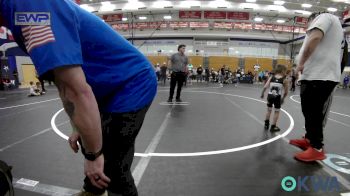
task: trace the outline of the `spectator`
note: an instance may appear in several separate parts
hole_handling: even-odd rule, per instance
[[[201,65],[197,68],[197,84],[199,80],[201,83],[203,79],[202,72],[203,74],[203,69]]]
[[[343,88],[346,89],[349,83],[349,78],[350,80],[349,75],[346,75],[343,80]]]
[[[326,157],[323,146],[323,130],[325,126],[329,110],[331,105],[332,95],[336,86],[340,82],[341,70],[342,42],[344,37],[342,26],[337,16],[327,13],[313,13],[309,18],[307,33],[299,54],[298,65],[296,71],[301,73],[300,81],[301,81],[300,93],[302,110],[305,120],[305,126],[306,134],[304,138],[290,140],[290,144],[300,147],[304,151],[296,154],[295,157],[298,160],[307,162],[319,160],[324,160]]]
[[[37,86],[36,84],[35,86],[33,81],[30,81],[29,94],[28,96],[39,96],[41,95],[39,91],[40,91],[38,87]],[[40,83],[39,84],[40,86]]]
[[[171,57],[169,64],[171,65],[171,69],[172,73],[171,74],[170,91],[169,95],[168,102],[172,102],[175,89],[176,85],[177,85],[176,103],[177,102],[182,102],[181,97],[181,90],[184,82],[185,82],[187,70],[188,61],[188,57],[185,54],[185,52],[186,46],[182,44],[178,46],[178,53],[173,54]]]

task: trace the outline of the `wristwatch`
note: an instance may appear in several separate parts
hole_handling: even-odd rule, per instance
[[[84,155],[85,159],[90,160],[88,161],[93,161],[97,159],[101,154],[102,156],[102,149],[97,152],[85,152],[85,150],[82,146],[82,154]]]

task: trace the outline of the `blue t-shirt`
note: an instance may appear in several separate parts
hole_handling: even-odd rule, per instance
[[[132,45],[98,17],[84,10],[70,0],[0,0],[0,10],[14,36],[17,43],[28,52],[39,74],[40,75],[59,67],[75,65],[81,65],[86,77],[88,83],[92,88],[101,112],[114,112],[118,113],[136,111],[151,103],[156,93],[157,85],[156,77],[152,66],[148,60]]]

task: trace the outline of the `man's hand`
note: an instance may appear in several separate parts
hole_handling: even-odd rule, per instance
[[[262,100],[264,97],[264,93],[262,93],[260,97]]]
[[[301,73],[302,74],[303,73],[304,65],[303,64],[299,64],[296,69],[297,74],[298,73]],[[298,75],[299,75],[300,74],[298,74]]]
[[[90,180],[92,184],[96,187],[101,188],[99,189],[104,189],[108,187],[108,183],[110,182],[110,179],[105,175],[103,171],[104,169],[104,157],[102,153],[96,160],[92,161],[85,159],[84,168],[84,173]]]
[[[78,132],[75,131],[74,130],[68,140],[70,146],[72,150],[76,153],[80,150],[79,149],[78,141],[80,138],[80,136]]]

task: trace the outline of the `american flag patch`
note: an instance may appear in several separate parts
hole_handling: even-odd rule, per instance
[[[25,40],[25,45],[28,53],[33,49],[35,48],[43,45],[50,42],[54,42],[55,40],[55,38],[51,28],[51,26],[41,26],[37,25],[39,26],[26,26],[22,27],[22,33]]]

